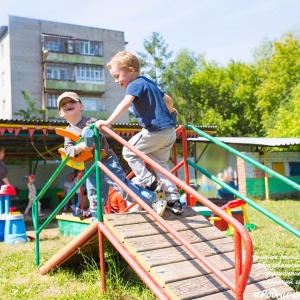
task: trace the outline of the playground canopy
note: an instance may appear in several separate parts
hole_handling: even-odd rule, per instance
[[[5,148],[6,157],[5,158],[6,163],[19,163],[24,161],[45,160],[60,160],[60,155],[58,155],[58,149],[63,146],[64,139],[62,136],[55,134],[55,128],[65,128],[68,124],[65,120],[52,121],[30,120],[25,120],[11,119],[13,120],[0,119],[0,145]],[[138,124],[130,123],[116,123],[112,125],[115,132],[125,139],[128,139],[141,130],[141,128]],[[217,127],[213,126],[198,126],[196,127],[210,134],[214,133]],[[187,132],[188,137],[196,137],[195,133],[191,131]],[[113,146],[115,142],[111,141],[112,145],[116,153],[119,151],[115,148],[122,147],[119,145]],[[180,141],[182,137],[178,136],[178,141]]]

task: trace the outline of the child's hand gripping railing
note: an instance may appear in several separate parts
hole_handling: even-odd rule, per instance
[[[100,162],[98,162],[99,168],[104,172],[132,197],[135,201],[157,221],[198,259],[202,263],[223,282],[236,294],[236,299],[243,299],[243,293],[245,289],[252,265],[253,259],[253,248],[251,239],[247,231],[240,222],[230,216],[209,200],[172,174],[163,168],[157,163],[131,145],[107,127],[102,125],[101,129],[121,144],[129,149],[141,158],[153,168],[161,173],[166,177],[171,180],[179,187],[209,208],[227,222],[232,224],[234,231],[235,270],[235,282],[233,282],[221,271],[172,227],[162,218],[158,215],[138,197],[118,178]],[[105,230],[105,224],[99,223],[100,228],[108,238],[113,241],[113,238],[109,231]],[[242,241],[244,245],[245,254],[243,260],[242,251]],[[184,134],[185,127],[180,128]],[[182,164],[178,167],[175,167],[175,172]]]

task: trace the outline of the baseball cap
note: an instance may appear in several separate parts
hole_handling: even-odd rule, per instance
[[[82,102],[81,101],[79,97],[76,93],[72,92],[65,92],[59,96],[57,100],[57,106],[59,110],[60,108],[60,104],[62,100],[66,98],[70,98],[78,102]]]

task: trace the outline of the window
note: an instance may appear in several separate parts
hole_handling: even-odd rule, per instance
[[[57,101],[56,103],[58,96],[59,95],[53,94],[47,94],[46,97],[46,102],[47,108],[55,108],[56,110],[57,106]]]
[[[81,101],[83,105],[85,111],[97,111],[97,99],[93,98],[81,97]]]
[[[103,99],[93,97],[81,96],[81,101],[84,107],[84,111],[106,111],[105,103]],[[59,94],[48,94],[47,92],[46,98],[46,102],[47,108],[52,108],[57,109],[57,99],[59,96]]]
[[[277,163],[272,163],[272,169],[276,172],[284,176],[285,176],[284,163],[282,162],[275,162]]]
[[[64,73],[66,73],[64,69],[61,69],[60,72],[60,79],[62,80],[66,80],[66,75],[65,77],[66,74]]]
[[[44,39],[44,50],[46,50],[56,52],[65,52],[65,47],[66,39],[61,38],[57,36],[45,36]]]
[[[103,56],[103,50],[102,43],[93,41],[80,41],[79,44],[79,54],[90,55],[99,56]]]
[[[74,41],[72,40],[68,40],[66,46],[67,44],[67,53],[74,53]]]
[[[81,97],[82,104],[83,104],[85,112],[86,111],[105,111],[105,105],[103,99],[101,102],[99,98],[85,97]],[[99,105],[100,102],[100,107]],[[98,106],[97,104],[98,102]]]
[[[59,64],[47,63],[46,66],[46,78],[49,79],[60,80],[64,81],[68,80],[71,81],[75,81],[75,77],[74,72],[75,74],[74,67],[74,66],[66,64]]]
[[[58,52],[63,53],[88,55],[97,56],[103,56],[103,43],[98,41],[79,40],[75,40],[75,38],[68,36],[52,35],[46,34],[42,34],[41,39],[42,37],[42,49],[51,52]]]
[[[104,71],[103,67],[97,67],[81,65],[77,65],[79,66],[76,66],[76,82],[96,83],[98,84],[103,83],[104,83]]]
[[[290,172],[290,176],[300,176],[300,162],[290,162],[289,165]]]

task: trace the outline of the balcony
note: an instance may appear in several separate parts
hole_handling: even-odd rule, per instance
[[[50,52],[46,55],[48,56],[43,59],[47,62],[58,63],[80,64],[82,64],[102,66],[104,65],[104,58],[102,57],[96,56],[82,55],[76,54],[58,53],[54,52]]]
[[[60,91],[67,90],[82,92],[82,91],[92,93],[101,94],[105,93],[105,84],[80,83],[71,81],[63,81],[47,79],[45,82],[45,90],[48,91],[53,91],[55,90]]]

